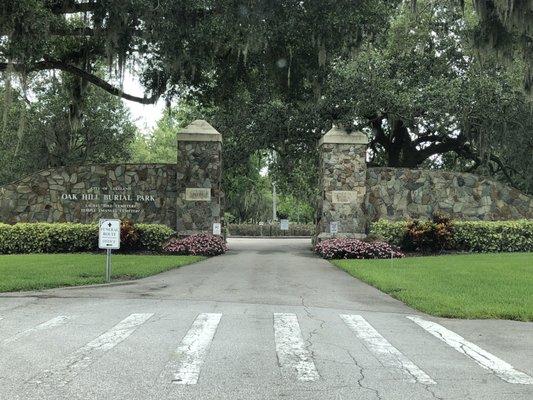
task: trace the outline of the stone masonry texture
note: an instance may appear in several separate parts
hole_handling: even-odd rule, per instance
[[[222,166],[222,144],[218,141],[178,141],[177,189],[177,230],[180,235],[186,235],[201,232],[212,232],[212,223],[220,222],[221,212],[221,199],[223,195],[221,188]],[[194,201],[186,200],[186,188],[207,188],[211,190],[211,201]]]
[[[365,204],[366,212],[370,220],[374,221],[381,218],[393,220],[418,219],[430,218],[435,212],[447,215],[455,219],[468,220],[498,220],[529,219],[533,218],[533,197],[527,195],[516,189],[503,184],[474,174],[443,171],[419,170],[396,168],[369,168],[367,171]]]
[[[101,165],[69,166],[44,170],[23,178],[0,188],[0,222],[12,223],[23,222],[76,222],[85,223],[94,222],[103,217],[114,218],[127,218],[140,223],[160,223],[175,228],[176,214],[176,166],[164,164],[105,164]]]
[[[320,146],[320,153],[319,162],[320,196],[318,208],[318,219],[317,234],[328,233],[330,222],[339,222],[339,233],[357,233],[364,232],[366,221],[364,213],[364,203],[366,168],[365,157],[366,145],[352,144],[325,143]],[[332,197],[334,191],[346,191],[355,192],[356,196],[355,202],[345,203],[335,203]]]

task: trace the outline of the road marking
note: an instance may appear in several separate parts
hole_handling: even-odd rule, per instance
[[[286,313],[274,313],[274,328],[276,349],[280,365],[283,371],[289,375],[295,371],[298,380],[303,381],[315,381],[320,378],[311,354],[305,345],[296,314]]]
[[[506,382],[517,384],[533,384],[533,378],[522,372],[514,369],[511,365],[463,338],[463,337],[434,322],[428,321],[416,316],[406,316],[425,330],[444,342],[456,350],[472,359],[482,367],[491,371]]]
[[[213,339],[222,316],[222,314],[210,313],[203,313],[198,315],[187,333],[182,340],[175,352],[174,358],[168,365],[166,370],[170,371],[172,384],[193,385],[197,383],[199,378],[200,370],[207,352]]]
[[[28,336],[36,332],[42,331],[48,329],[59,326],[65,323],[69,320],[69,316],[58,316],[54,318],[40,324],[34,327],[27,329],[16,334],[6,339],[1,343],[6,344],[12,343],[20,339]]]
[[[143,313],[141,314],[131,314],[112,328],[76,351],[70,355],[54,368],[50,370],[45,371],[37,377],[32,379],[30,383],[55,387],[66,385],[84,369],[90,365],[96,358],[100,357],[106,352],[110,350],[130,336],[136,329],[154,315],[153,313]]]
[[[360,340],[364,342],[366,347],[371,351],[384,366],[398,368],[411,377],[410,381],[414,383],[418,382],[424,384],[436,384],[436,382],[391,344],[378,332],[360,315],[340,315],[341,318]]]

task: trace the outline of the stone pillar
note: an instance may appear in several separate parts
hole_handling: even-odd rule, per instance
[[[185,236],[197,233],[212,233],[212,223],[221,222],[222,211],[221,206],[221,201],[223,194],[221,189],[222,167],[222,136],[210,124],[203,120],[196,120],[178,133],[177,184],[177,224],[176,228],[178,235]]]
[[[344,237],[361,238],[365,236],[366,222],[364,207],[364,199],[366,191],[366,153],[368,141],[367,136],[360,132],[349,134],[343,128],[332,126],[334,127],[319,140],[319,185],[320,193],[317,210],[317,231],[315,240],[319,241],[333,237]],[[337,233],[331,232],[331,225],[332,221],[337,227]]]

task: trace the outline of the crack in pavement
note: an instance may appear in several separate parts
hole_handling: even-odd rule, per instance
[[[320,322],[320,326],[311,331],[308,336],[304,340],[306,343],[305,349],[310,355],[312,360],[315,361],[316,356],[315,352],[311,347],[313,346],[312,339],[314,336],[318,334],[318,330],[324,329],[325,321],[316,317],[310,312],[309,307],[305,303],[303,296],[300,296],[302,306],[308,318],[315,321]]]
[[[349,357],[350,357],[355,365],[359,370],[359,375],[361,376],[357,379],[357,383],[360,388],[366,390],[373,392],[378,400],[383,400],[383,398],[378,390],[369,386],[367,386],[363,384],[363,380],[365,379],[364,368],[364,367],[359,364],[356,358],[349,350],[345,349],[344,349]]]

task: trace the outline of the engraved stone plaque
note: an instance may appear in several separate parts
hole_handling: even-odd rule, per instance
[[[357,201],[358,196],[358,192],[356,191],[332,191],[332,203],[337,204],[345,204],[356,203]]]
[[[185,199],[188,201],[211,201],[211,189],[209,188],[186,188]]]

